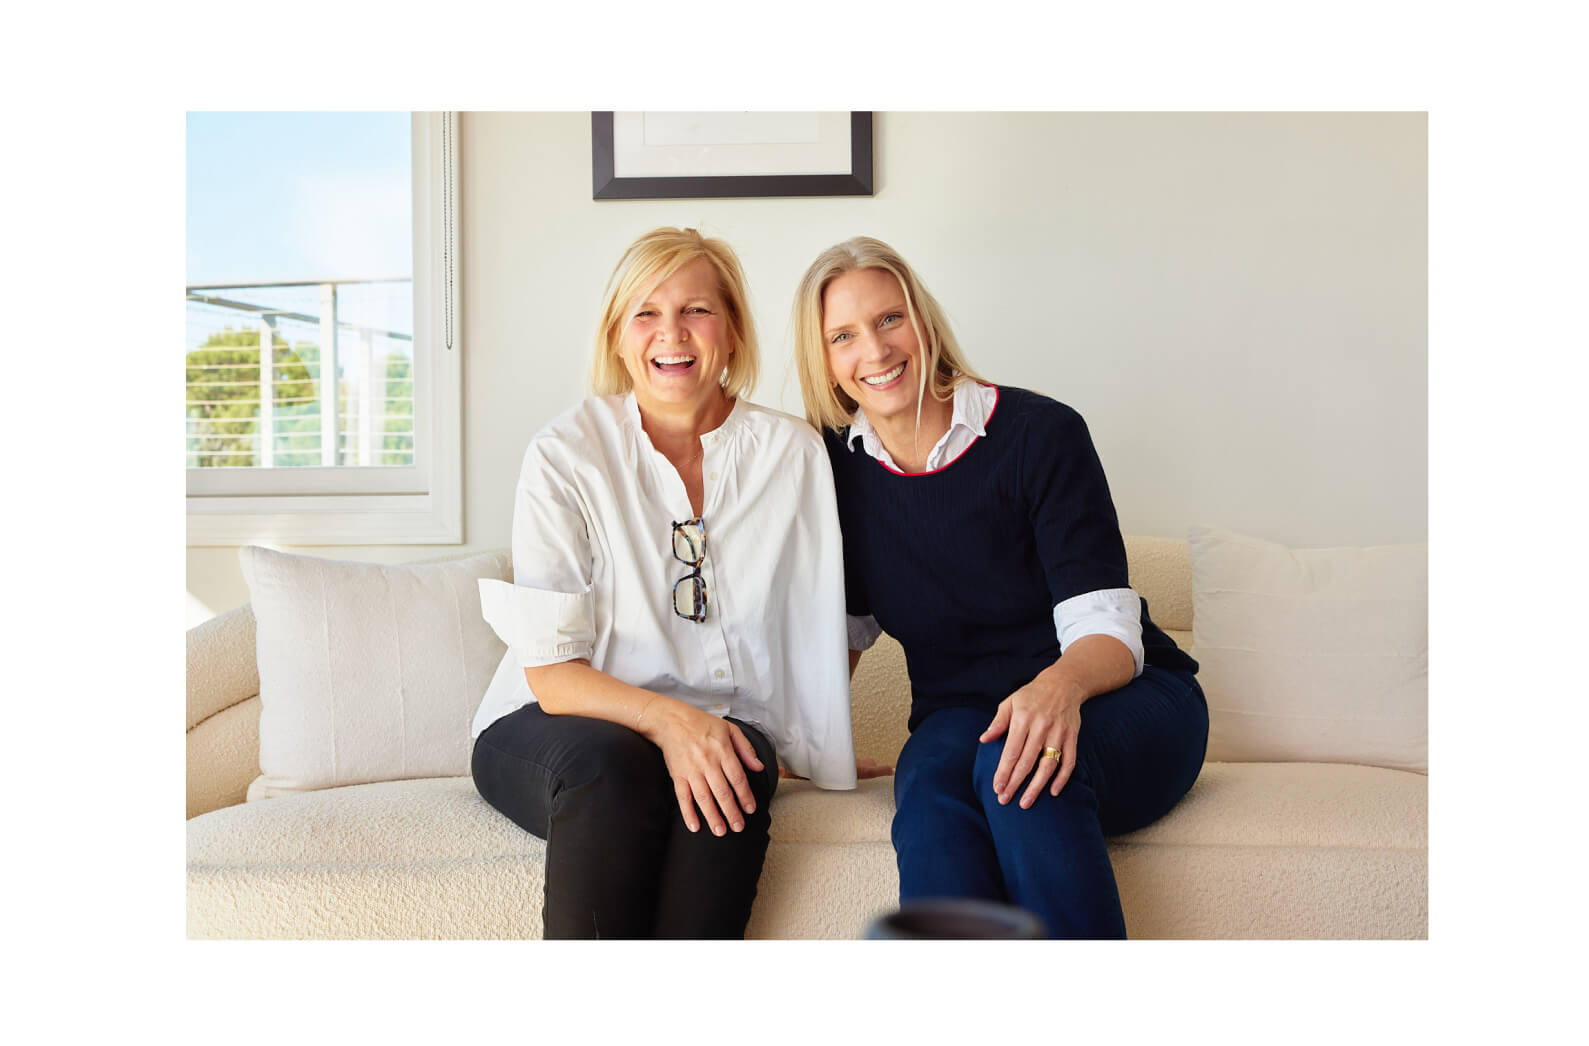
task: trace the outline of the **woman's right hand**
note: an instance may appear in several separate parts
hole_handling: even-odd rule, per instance
[[[675,787],[675,793],[684,822],[692,833],[700,830],[699,811],[715,836],[744,829],[744,814],[755,813],[755,800],[744,768],[760,771],[766,769],[749,741],[736,725],[674,699],[660,698],[654,704],[666,704],[660,710],[653,708],[641,715],[646,727],[640,732],[660,748]]]

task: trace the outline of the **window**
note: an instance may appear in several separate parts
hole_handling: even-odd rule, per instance
[[[259,541],[294,544],[453,543],[461,541],[460,383],[455,226],[456,116],[451,113],[190,113],[188,115],[188,268],[185,292],[185,456],[189,545],[228,545]]]

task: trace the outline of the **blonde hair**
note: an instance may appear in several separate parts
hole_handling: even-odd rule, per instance
[[[629,304],[697,259],[706,258],[717,272],[718,288],[725,305],[732,350],[721,382],[726,396],[733,400],[749,393],[756,383],[759,367],[759,351],[742,268],[733,250],[722,240],[705,237],[698,230],[663,227],[651,231],[634,241],[620,258],[608,282],[598,326],[589,377],[590,390],[597,395],[626,394],[633,386],[632,380],[619,355]]]
[[[875,238],[853,237],[822,252],[804,274],[797,290],[794,307],[795,355],[807,420],[817,428],[841,429],[852,421],[858,404],[838,386],[829,366],[822,320],[822,300],[826,287],[839,276],[866,269],[878,269],[894,275],[904,292],[908,317],[920,345],[925,366],[918,368],[918,426],[922,399],[928,392],[927,376],[931,374],[930,394],[941,403],[950,400],[958,382],[982,380],[967,364],[943,310],[914,271],[893,248]]]

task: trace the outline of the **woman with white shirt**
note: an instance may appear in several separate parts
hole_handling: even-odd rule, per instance
[[[757,374],[757,345],[740,264],[728,245],[690,230],[663,228],[641,237],[624,253],[611,278],[598,330],[590,380],[596,395],[551,422],[530,441],[518,479],[512,537],[514,582],[481,581],[483,615],[510,647],[474,718],[473,778],[488,803],[546,842],[545,937],[738,938],[744,935],[768,841],[768,809],[781,765],[827,789],[853,789],[856,780],[845,665],[840,543],[829,464],[819,436],[800,420],[747,402]]]
[[[1104,473],[1080,414],[1051,398],[983,381],[969,368],[940,306],[903,258],[879,240],[859,236],[822,252],[803,277],[795,301],[796,354],[808,420],[823,432],[832,465],[843,535],[851,667],[884,629],[904,646],[912,688],[911,734],[897,762],[893,831],[903,900],[962,896],[1011,903],[1039,915],[1052,937],[1124,938],[1125,923],[1104,837],[1140,828],[1168,812],[1198,777],[1207,744],[1207,710],[1192,661],[1151,621],[1145,601],[1129,588],[1125,551]]]

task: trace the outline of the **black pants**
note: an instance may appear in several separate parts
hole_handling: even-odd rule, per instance
[[[775,749],[757,729],[732,719],[750,741],[766,770],[746,770],[756,807],[742,830],[715,837],[704,821],[696,834],[685,827],[661,750],[636,732],[606,721],[570,715],[550,715],[532,703],[490,725],[476,740],[472,760],[473,781],[482,797],[519,826],[546,841],[544,938],[743,938],[768,844],[769,810],[778,775]]]

